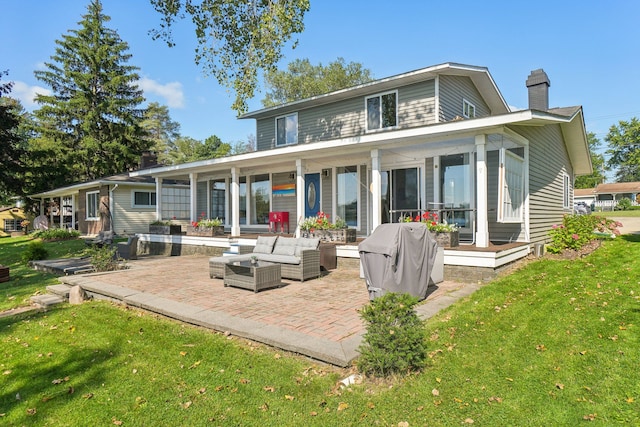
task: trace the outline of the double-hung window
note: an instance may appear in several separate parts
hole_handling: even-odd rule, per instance
[[[149,191],[133,191],[133,208],[154,208],[156,205],[156,193]]]
[[[293,144],[297,144],[298,140],[298,116],[296,112],[285,116],[277,117],[276,120],[276,146],[280,146]]]
[[[19,219],[5,219],[4,222],[4,231],[8,233],[9,232],[11,232],[20,231],[22,227],[21,226],[20,224],[21,220]]]
[[[476,110],[475,105],[471,103],[467,100],[463,98],[463,109],[462,113],[465,118],[475,118],[476,116]]]
[[[98,190],[93,192],[86,192],[86,220],[95,220],[99,219],[99,205],[100,195]]]
[[[366,98],[366,112],[367,130],[371,131],[395,127],[397,124],[397,91],[385,93],[369,97]]]

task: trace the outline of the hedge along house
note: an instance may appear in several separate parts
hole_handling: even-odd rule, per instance
[[[268,230],[269,212],[289,212],[289,228],[295,229],[299,220],[322,211],[329,214],[332,220],[339,216],[362,237],[369,235],[379,224],[398,221],[403,216],[434,209],[460,226],[461,236],[468,244],[454,251],[445,251],[445,264],[494,268],[527,254],[534,244],[546,242],[548,230],[573,208],[573,176],[592,172],[581,106],[548,109],[549,79],[542,69],[533,71],[527,81],[530,105],[528,110],[510,111],[487,68],[451,63],[445,63],[322,95],[244,114],[240,119],[256,119],[256,152],[131,173],[135,176],[154,176],[158,193],[166,179],[190,180],[191,219],[204,212],[206,216],[223,218],[231,235]],[[520,242],[510,252],[499,255],[489,247],[500,242]],[[345,246],[337,252],[348,257],[349,248]]]
[[[147,232],[149,224],[156,220],[156,191],[155,180],[150,177],[131,177],[128,172],[100,179],[58,188],[29,196],[40,201],[40,214],[47,215],[50,226],[62,228],[75,229],[86,235],[94,235],[101,231],[113,231],[119,235],[130,235]],[[189,188],[187,184],[172,183],[163,189],[167,202],[163,213],[166,217],[180,219],[187,223],[189,215]],[[143,153],[141,167],[156,166],[155,157],[149,153]]]

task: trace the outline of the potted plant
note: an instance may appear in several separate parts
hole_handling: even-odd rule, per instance
[[[152,234],[175,235],[181,234],[181,226],[178,224],[174,224],[171,220],[166,221],[158,220],[153,222],[149,226],[149,233]]]
[[[340,242],[344,243],[356,241],[356,230],[348,228],[346,222],[338,216],[333,224],[330,222],[328,214],[320,212],[315,216],[307,217],[300,222],[301,237],[312,237],[319,238],[325,242]]]
[[[425,224],[438,243],[439,246],[446,247],[455,247],[459,246],[459,230],[455,224],[448,224],[446,221],[438,222],[438,214],[434,212],[426,212],[421,215],[419,215],[414,218],[410,216],[400,219],[405,222],[420,222]]]
[[[210,219],[205,218],[205,213],[203,212],[200,217],[199,221],[192,221],[191,225],[187,225],[187,235],[193,236],[204,237],[209,237],[220,236],[224,235],[224,229],[222,220],[218,218]]]

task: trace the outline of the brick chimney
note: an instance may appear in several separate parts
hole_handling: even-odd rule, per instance
[[[529,105],[529,109],[532,109],[546,111],[549,109],[549,91],[550,81],[543,69],[532,70],[527,80],[526,85],[528,89]]]
[[[147,151],[143,151],[141,155],[140,162],[140,167],[139,165],[140,170],[149,168],[157,165],[157,156],[155,152]]]

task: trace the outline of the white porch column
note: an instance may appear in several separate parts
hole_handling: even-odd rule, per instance
[[[74,231],[76,228],[76,208],[77,210],[76,203],[76,196],[74,193],[71,197],[71,227]]]
[[[300,237],[300,231],[298,225],[304,217],[305,213],[305,179],[304,175],[305,169],[305,161],[302,159],[296,159],[296,213],[293,218],[296,222],[295,233],[295,237]],[[316,191],[320,191],[317,188]]]
[[[197,203],[197,185],[198,173],[189,173],[190,187],[190,222],[196,221],[198,220]]]
[[[477,159],[476,164],[476,181],[477,203],[476,228],[476,246],[485,248],[489,246],[488,217],[488,184],[486,158],[486,135],[475,135],[475,142]]]
[[[240,236],[240,219],[239,196],[239,171],[237,167],[231,167],[231,182],[230,186],[231,198],[231,236]]]
[[[430,207],[428,202],[426,208],[428,209],[431,207],[436,209],[441,200],[441,195],[440,197],[441,189],[440,164],[440,156],[433,156],[433,199],[432,203],[436,203]]]
[[[162,221],[162,187],[163,179],[159,177],[156,177],[156,220],[160,221],[161,219]]]
[[[371,233],[381,224],[382,218],[382,214],[381,193],[382,189],[381,184],[381,161],[379,149],[371,150],[372,168],[371,195],[372,210],[371,211],[372,218],[371,219]]]

